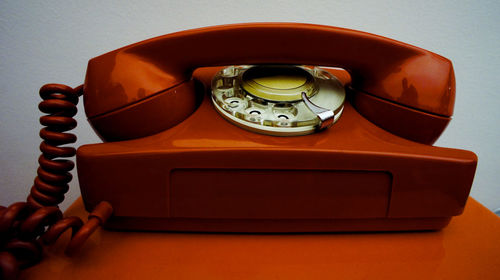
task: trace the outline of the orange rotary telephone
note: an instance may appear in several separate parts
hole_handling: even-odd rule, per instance
[[[462,213],[472,183],[477,159],[472,152],[430,146],[445,129],[453,110],[455,86],[452,64],[446,58],[412,46],[366,33],[324,26],[300,24],[246,24],[206,28],[165,35],[116,50],[90,60],[84,87],[85,110],[91,125],[106,143],[81,146],[76,154],[82,196],[88,210],[92,209],[103,200],[113,205],[114,214],[107,226],[114,229],[255,232],[286,232],[437,229],[445,226],[452,216]],[[340,81],[328,72],[315,66],[341,67],[349,73],[337,71],[344,80],[351,79],[346,97]]]
[[[29,205],[58,205],[66,189],[51,186],[50,182],[70,181],[57,178],[58,170],[70,170],[72,165],[58,158],[72,155],[74,151],[58,145],[74,141],[65,131],[75,126],[71,120],[78,94],[83,93],[85,110],[89,121],[104,143],[81,146],[76,154],[82,198],[88,210],[101,209],[90,216],[101,223],[114,211],[106,226],[111,229],[234,232],[319,232],[342,231],[429,230],[445,227],[452,217],[463,211],[475,173],[477,158],[473,152],[431,146],[445,128],[451,118],[455,95],[455,82],[452,64],[448,59],[422,49],[368,33],[325,26],[285,23],[227,25],[186,31],[158,37],[118,49],[90,60],[83,88],[72,89],[61,85],[46,85],[41,91],[45,104],[39,107],[51,115],[40,121],[48,127],[41,134],[46,141],[42,144],[41,171],[28,201]]]

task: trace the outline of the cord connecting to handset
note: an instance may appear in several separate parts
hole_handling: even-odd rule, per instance
[[[73,88],[60,84],[47,84],[40,88],[40,97],[44,100],[38,105],[41,112],[48,114],[40,117],[40,123],[45,127],[40,130],[40,136],[43,140],[40,145],[41,155],[38,160],[40,165],[32,188],[26,202],[18,202],[6,207],[0,206],[0,273],[1,279],[16,279],[20,269],[31,266],[39,262],[42,256],[42,246],[54,243],[68,229],[72,229],[72,236],[65,252],[70,255],[76,252],[99,226],[105,223],[113,211],[112,206],[107,202],[100,202],[89,215],[86,224],[78,217],[64,217],[58,206],[64,199],[64,195],[69,189],[69,183],[72,179],[70,172],[75,166],[74,162],[69,159],[77,153],[74,147],[60,146],[76,142],[77,137],[73,134],[68,132],[76,127],[77,123],[73,117],[76,115],[79,98],[83,93],[83,86]]]

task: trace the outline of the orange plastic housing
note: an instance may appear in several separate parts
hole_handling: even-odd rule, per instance
[[[106,143],[82,146],[77,153],[78,172],[83,200],[88,211],[102,201],[109,201],[115,211],[107,226],[114,229],[145,230],[256,232],[374,231],[383,230],[417,230],[438,229],[446,226],[451,217],[462,213],[474,176],[477,160],[473,152],[430,146],[444,130],[452,115],[455,95],[455,81],[451,61],[431,52],[383,37],[357,31],[325,26],[285,23],[229,25],[191,30],[162,36],[121,48],[90,60],[84,87],[85,110],[92,126]],[[347,71],[332,70],[348,87],[348,98],[341,118],[332,128],[311,135],[296,137],[279,137],[256,134],[236,127],[219,116],[210,102],[210,81],[219,68],[213,66],[263,63],[317,65],[340,67]]]

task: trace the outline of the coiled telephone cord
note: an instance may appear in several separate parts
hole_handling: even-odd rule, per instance
[[[38,105],[41,112],[48,114],[40,117],[40,123],[45,127],[40,130],[40,136],[43,140],[40,145],[41,155],[38,160],[40,165],[32,188],[26,202],[18,202],[6,207],[0,206],[0,279],[16,279],[20,269],[26,268],[39,262],[42,256],[42,245],[52,244],[68,229],[72,229],[72,237],[66,249],[66,254],[71,254],[78,250],[92,233],[111,216],[112,208],[108,202],[101,202],[89,215],[88,221],[84,223],[79,217],[64,217],[58,206],[64,199],[64,195],[68,190],[72,176],[69,172],[74,168],[74,161],[67,159],[76,155],[76,149],[72,147],[60,146],[76,142],[76,136],[68,131],[76,127],[77,123],[74,117],[77,112],[76,106],[83,91],[83,86],[72,88],[68,86],[59,84],[46,84],[40,90],[40,97],[44,100]]]

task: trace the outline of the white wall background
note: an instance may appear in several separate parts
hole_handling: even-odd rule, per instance
[[[301,22],[330,25],[366,31],[409,43],[440,54],[453,60],[457,83],[457,94],[454,118],[436,145],[472,150],[479,156],[479,163],[471,195],[492,210],[500,207],[500,143],[499,138],[500,96],[498,83],[500,75],[500,1],[368,1],[316,1],[312,0],[280,1],[263,0],[241,1],[194,1],[190,0],[166,1],[28,1],[1,0],[0,8],[0,205],[7,205],[15,201],[24,200],[32,184],[37,164],[39,137],[38,89],[42,84],[54,82],[77,86],[83,82],[87,61],[91,58],[131,43],[152,37],[186,29],[229,23],[272,21]],[[80,145],[99,141],[86,122],[80,103],[79,126],[76,130]],[[76,180],[63,206],[67,206],[80,194]]]

